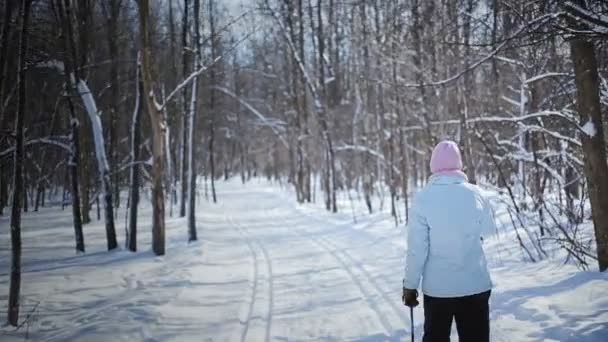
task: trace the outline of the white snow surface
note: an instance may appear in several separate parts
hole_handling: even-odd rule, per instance
[[[197,215],[200,241],[188,245],[186,219],[167,218],[167,255],[157,258],[150,252],[151,232],[151,211],[144,193],[140,215],[138,253],[125,251],[107,252],[103,220],[84,226],[86,254],[76,255],[69,207],[64,212],[58,207],[44,208],[38,213],[26,213],[23,219],[23,242],[22,319],[39,303],[26,325],[16,332],[10,327],[0,327],[0,341],[22,341],[27,330],[32,341],[410,341],[409,311],[401,303],[401,281],[405,251],[405,229],[403,223],[396,227],[387,209],[368,216],[362,203],[355,202],[356,224],[346,194],[340,194],[340,214],[325,212],[321,198],[316,204],[298,205],[291,189],[259,180],[242,185],[238,180],[217,184],[220,204],[214,205],[200,198]],[[491,300],[491,341],[608,341],[608,274],[595,271],[582,271],[556,257],[537,263],[525,263],[504,212],[498,209],[500,233],[486,241],[485,247],[495,286]],[[5,322],[10,252],[8,217],[0,217],[0,322]],[[422,339],[423,307],[414,309],[416,340]],[[591,225],[584,225],[584,229],[591,233]],[[457,340],[454,327],[451,336]]]

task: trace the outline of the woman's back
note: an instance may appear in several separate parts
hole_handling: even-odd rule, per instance
[[[493,221],[489,207],[476,186],[468,183],[464,177],[456,175],[438,175],[432,177],[427,185],[416,197],[413,210],[415,214],[412,219],[419,221],[411,224],[423,225],[428,231],[428,251],[427,261],[422,271],[422,287],[424,292],[432,296],[443,297],[465,296],[485,291],[491,287],[491,281],[487,270],[485,258],[481,244],[481,236],[491,233],[493,229]]]
[[[430,166],[433,175],[426,186],[415,196],[408,224],[407,251],[402,300],[404,304],[412,308],[418,305],[418,290],[421,280],[424,297],[425,320],[424,329],[424,341],[449,341],[452,321],[455,318],[460,340],[482,342],[489,341],[489,301],[492,286],[482,246],[482,236],[496,231],[492,210],[477,186],[468,183],[467,176],[463,173],[461,155],[457,145],[452,141],[443,141],[437,145],[433,151]]]

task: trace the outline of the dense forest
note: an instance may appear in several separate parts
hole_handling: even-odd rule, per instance
[[[454,0],[242,0],[3,0],[0,12],[0,214],[10,216],[11,263],[8,322],[18,326],[21,253],[21,215],[49,205],[73,212],[74,248],[84,254],[88,237],[83,227],[95,219],[105,223],[108,251],[120,245],[137,252],[138,208],[146,191],[153,204],[153,253],[165,254],[165,217],[186,217],[189,241],[198,239],[195,207],[203,200],[217,202],[216,181],[237,177],[244,183],[259,176],[293,187],[299,202],[322,201],[328,211],[336,212],[339,192],[360,193],[369,213],[379,210],[372,199],[381,198],[382,205],[390,206],[396,225],[406,221],[412,194],[429,176],[428,166],[432,147],[441,139],[453,139],[461,145],[468,179],[509,195],[518,242],[532,262],[545,258],[545,241],[558,242],[582,268],[608,269],[608,170],[605,133],[608,111],[608,2],[600,0]],[[594,224],[595,242],[580,238],[578,226],[590,218]],[[128,219],[116,215],[120,207],[128,209]]]

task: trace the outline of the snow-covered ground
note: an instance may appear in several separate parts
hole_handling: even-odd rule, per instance
[[[150,251],[150,210],[146,203],[141,213],[138,254],[125,251],[105,252],[104,226],[98,222],[85,226],[86,255],[75,255],[73,233],[69,209],[46,208],[40,212],[26,214],[23,221],[24,271],[22,292],[24,301],[23,318],[31,312],[28,324],[16,332],[7,327],[0,328],[0,341],[22,340],[27,329],[31,340],[42,341],[406,341],[410,338],[409,313],[401,303],[401,282],[405,249],[405,227],[397,227],[386,212],[366,216],[361,204],[356,204],[357,220],[354,224],[350,203],[344,198],[343,213],[331,214],[322,209],[322,203],[298,206],[290,190],[258,180],[242,186],[237,180],[218,184],[220,204],[215,205],[201,200],[198,225],[200,242],[187,244],[187,229],[184,219],[167,219],[167,256],[155,257]],[[584,272],[557,257],[537,263],[525,263],[507,221],[499,234],[486,242],[486,249],[495,285],[491,301],[492,341],[608,341],[608,273]],[[5,322],[10,254],[7,217],[1,217],[0,225],[0,321]],[[419,306],[415,311],[415,334],[421,340],[423,310]],[[124,242],[124,213],[116,224]]]

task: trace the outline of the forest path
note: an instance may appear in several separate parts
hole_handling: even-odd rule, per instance
[[[386,207],[369,215],[362,201],[355,199],[352,211],[347,194],[339,195],[340,213],[332,214],[322,209],[322,203],[298,204],[291,189],[257,179],[243,185],[236,180],[218,183],[218,205],[200,198],[197,219],[199,241],[188,244],[185,218],[167,217],[167,254],[158,258],[150,252],[151,209],[145,192],[139,218],[138,253],[122,250],[106,252],[104,222],[96,221],[84,227],[87,254],[75,255],[70,210],[61,211],[58,207],[43,208],[39,213],[25,213],[23,223],[23,316],[36,308],[28,324],[30,339],[44,341],[232,341],[237,342],[264,341],[410,341],[409,310],[400,303],[406,233],[404,224],[395,225]],[[583,272],[557,259],[534,263],[524,262],[506,213],[499,207],[500,234],[487,240],[485,246],[495,286],[491,299],[492,341],[606,341],[608,334],[608,299],[603,295],[608,289],[608,273]],[[7,217],[0,217],[0,303],[6,303],[10,254]],[[22,341],[25,333],[0,327],[0,341]],[[422,339],[423,309],[419,306],[415,311],[415,331],[417,340]],[[117,226],[120,241],[124,242],[124,206],[119,211]],[[5,310],[0,310],[0,323],[5,320]],[[317,194],[317,202],[322,202],[322,194]],[[451,338],[458,338],[454,327]]]
[[[379,240],[364,232],[374,221],[367,222],[354,229],[351,220],[342,224],[318,218],[301,211],[279,193],[271,191],[264,187],[250,184],[243,188],[236,188],[221,194],[223,200],[220,208],[231,228],[237,231],[250,250],[252,269],[250,279],[250,297],[243,320],[240,341],[299,340],[331,339],[340,340],[351,340],[398,341],[409,333],[406,327],[409,322],[405,309],[400,303],[399,281],[401,266],[392,271],[397,277],[394,284],[379,284],[377,279],[387,279],[378,267],[378,259],[370,257],[369,248],[381,250],[395,249],[389,239]],[[400,257],[395,253],[393,261]]]

